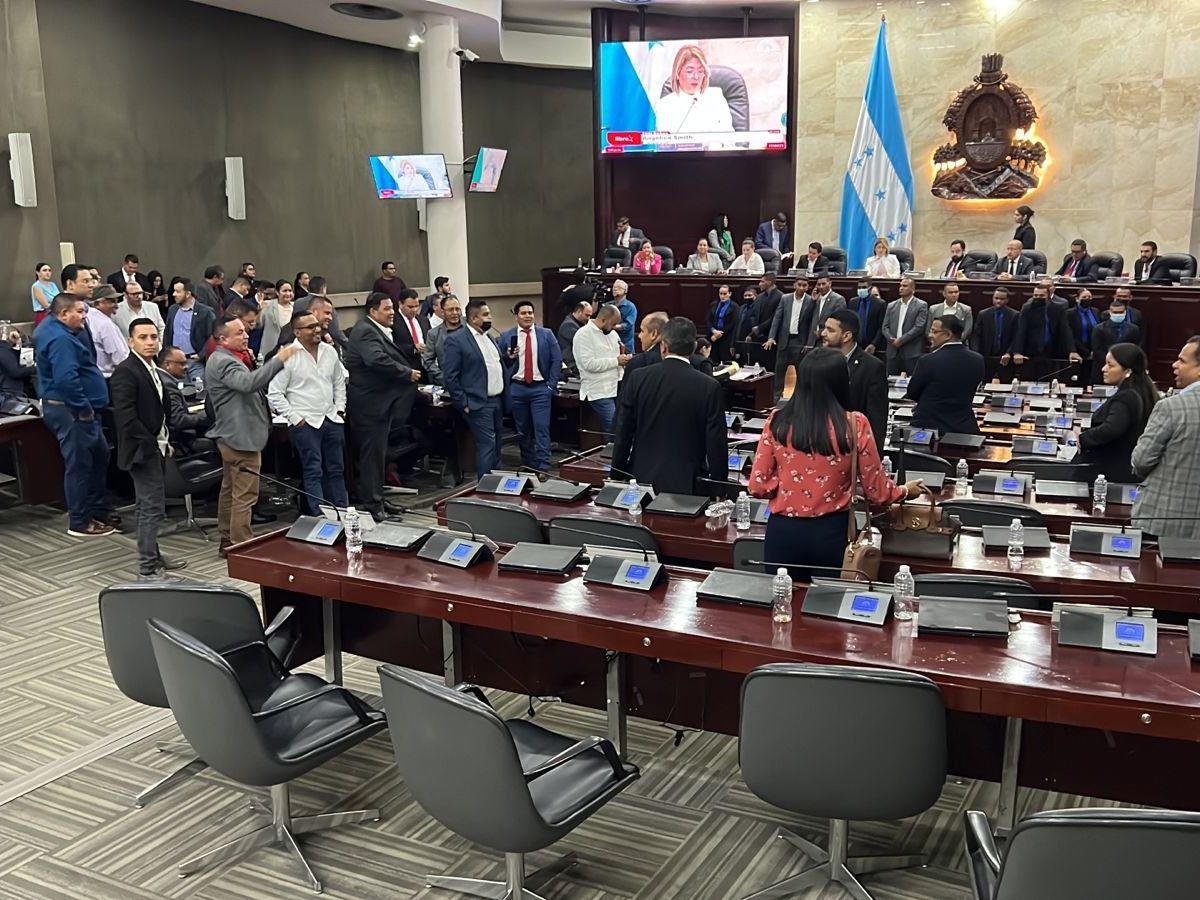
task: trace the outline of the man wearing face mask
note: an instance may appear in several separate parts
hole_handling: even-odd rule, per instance
[[[869,281],[861,280],[858,284],[855,298],[848,304],[848,308],[856,313],[861,327],[861,338],[858,342],[866,354],[875,355],[877,349],[883,344],[882,327],[886,304],[879,296],[877,290],[873,291]]]
[[[1093,361],[1092,340],[1100,320],[1100,313],[1096,310],[1090,290],[1082,288],[1076,298],[1076,304],[1067,311],[1067,322],[1071,337],[1071,352],[1068,358],[1073,362],[1079,362],[1081,366],[1080,378],[1082,383],[1092,383],[1093,376],[1099,378],[1098,366],[1094,372]]]
[[[1091,340],[1092,358],[1102,360],[1107,356],[1109,350],[1114,344],[1127,342],[1139,344],[1142,336],[1139,328],[1130,320],[1125,299],[1118,297],[1114,297],[1105,316],[1093,330]],[[1093,383],[1102,383],[1101,373],[1098,371],[1093,374]]]
[[[507,362],[495,340],[489,335],[492,325],[490,310],[484,300],[473,300],[468,303],[465,314],[466,326],[455,331],[447,337],[443,365],[443,378],[454,405],[466,418],[475,440],[477,476],[482,477],[491,472],[500,461],[502,428],[502,397],[505,387]]]
[[[1126,338],[1126,340],[1138,343],[1144,350],[1146,345],[1147,331],[1147,325],[1141,312],[1133,305],[1131,290],[1127,287],[1118,287],[1114,292],[1114,300],[1120,300],[1126,308],[1126,321],[1137,327],[1139,338]],[[1108,311],[1101,314],[1102,319],[1108,317]]]
[[[1016,332],[1012,347],[1012,360],[1019,366],[1024,366],[1032,360],[1033,364],[1022,374],[1029,378],[1037,379],[1060,367],[1071,352],[1070,333],[1066,323],[1065,309],[1057,303],[1050,302],[1046,285],[1039,283],[1033,290],[1032,298],[1023,305],[1018,314]]]

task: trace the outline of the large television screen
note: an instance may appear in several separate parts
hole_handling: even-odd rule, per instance
[[[789,65],[789,40],[787,36],[607,43],[600,44],[600,153],[623,154],[652,152],[771,151],[786,149],[787,93]]]
[[[475,192],[495,192],[498,188],[498,184],[507,154],[507,150],[493,148],[481,147],[477,156],[468,191]]]
[[[440,154],[414,155],[371,156],[370,163],[378,198],[385,199],[448,198],[453,196],[444,155]]]

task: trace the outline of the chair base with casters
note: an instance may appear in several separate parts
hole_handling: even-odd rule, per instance
[[[296,840],[295,836],[368,821],[379,821],[382,813],[377,809],[346,811],[298,817],[291,816],[289,787],[286,783],[270,787],[271,802],[270,809],[253,799],[249,800],[256,817],[266,820],[260,827],[179,865],[179,876],[184,877],[245,855],[261,847],[280,846],[288,850],[314,892],[320,893],[323,889],[304,856]]]
[[[425,881],[426,886],[452,891],[468,896],[486,898],[493,900],[544,900],[535,892],[556,876],[576,865],[578,860],[575,852],[560,857],[551,863],[531,873],[525,873],[524,854],[512,853],[505,854],[506,868],[506,882],[447,876],[426,876]]]
[[[818,864],[748,896],[743,900],[765,900],[769,898],[795,897],[807,889],[819,889],[835,881],[849,894],[859,900],[872,900],[872,896],[858,880],[857,876],[892,870],[924,866],[927,860],[918,855],[907,855],[848,857],[849,823],[845,820],[830,820],[829,852],[791,831],[782,831],[779,837],[799,849]]]

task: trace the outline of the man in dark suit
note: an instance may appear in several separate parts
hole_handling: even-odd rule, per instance
[[[813,299],[808,293],[809,283],[806,277],[796,276],[793,293],[785,294],[776,310],[763,345],[766,350],[777,349],[775,391],[779,393],[783,392],[788,368],[797,365],[808,345],[808,337],[812,330]]]
[[[1020,280],[1027,280],[1033,268],[1033,263],[1021,255],[1022,246],[1020,241],[1014,240],[1008,242],[1005,253],[998,260],[992,270],[996,277],[1003,280],[1015,279]]]
[[[780,211],[770,220],[759,224],[756,231],[755,240],[756,249],[766,248],[775,250],[782,256],[790,255],[792,248],[792,241],[786,213]]]
[[[916,403],[911,423],[916,427],[937,429],[940,434],[952,432],[974,434],[980,432],[974,410],[973,397],[985,377],[982,357],[962,344],[963,322],[955,315],[944,315],[934,321],[930,334],[932,351],[919,360],[907,387],[907,397]]]
[[[951,241],[950,250],[950,256],[942,270],[941,277],[948,279],[954,279],[968,275],[976,269],[975,261],[967,257],[965,241],[958,239]]]
[[[139,580],[160,579],[165,571],[183,568],[186,563],[172,561],[163,557],[158,548],[158,535],[165,517],[164,461],[170,450],[163,387],[156,372],[156,357],[159,347],[158,327],[150,319],[141,318],[131,321],[129,329],[130,355],[116,367],[109,381],[115,435],[117,440],[117,466],[129,474],[134,487],[136,503]]]
[[[641,352],[635,354],[625,365],[625,373],[622,379],[626,383],[633,372],[641,368],[655,364],[661,361],[662,356],[659,347],[662,330],[670,319],[667,313],[659,311],[646,314],[642,319],[638,334],[638,339]]]
[[[1058,304],[1050,302],[1048,288],[1040,283],[1034,287],[1030,300],[1024,304],[1018,314],[1016,332],[1011,349],[1012,360],[1018,366],[1023,366],[1033,359],[1034,365],[1025,372],[1026,377],[1038,378],[1046,374],[1066,360],[1072,351],[1070,331],[1066,321],[1066,309]],[[1008,359],[1002,359],[1007,365]]]
[[[1131,289],[1123,286],[1115,289],[1112,302],[1120,302],[1124,305],[1126,313],[1126,322],[1135,326],[1138,330],[1138,338],[1125,338],[1138,344],[1145,350],[1148,329],[1142,312],[1133,305]],[[1101,320],[1109,318],[1111,307],[1110,303],[1110,310],[1106,310],[1101,316]]]
[[[1086,242],[1082,239],[1074,239],[1071,244],[1071,250],[1063,259],[1062,264],[1055,274],[1057,277],[1076,282],[1093,282],[1097,280],[1094,271],[1093,259],[1088,255]]]
[[[828,274],[817,276],[812,296],[813,306],[810,334],[806,342],[809,346],[820,346],[825,321],[832,312],[847,307],[846,299],[840,294],[832,291],[832,280]]]
[[[1158,247],[1155,241],[1148,241],[1142,243],[1140,248],[1139,257],[1134,263],[1133,272],[1133,279],[1135,283],[1171,284],[1172,280],[1169,263],[1158,255]]]
[[[641,245],[647,238],[641,229],[631,226],[629,218],[622,215],[618,220],[610,241],[609,247],[618,247],[628,250],[631,255],[636,254],[641,247]]]
[[[883,347],[882,325],[887,304],[879,295],[877,287],[873,288],[869,281],[864,279],[858,282],[856,296],[847,300],[847,309],[854,311],[858,317],[861,331],[855,334],[856,342],[869,354],[874,355],[878,349]]]
[[[193,414],[180,387],[187,379],[186,358],[182,351],[175,347],[165,346],[160,349],[157,359],[157,373],[164,388],[164,404],[171,446],[176,450],[176,455],[188,455],[205,450],[216,451],[215,443],[203,436],[212,423],[210,411],[206,408]]]
[[[760,277],[758,288],[759,292],[750,308],[750,323],[745,331],[747,341],[761,342],[768,337],[774,316],[783,296],[782,292],[776,287],[776,276],[768,273]]]
[[[422,370],[410,364],[409,358],[397,344],[393,327],[396,317],[391,298],[380,292],[372,292],[367,298],[364,317],[351,330],[345,352],[345,364],[349,374],[347,402],[351,434],[358,451],[358,503],[378,518],[389,510],[382,493],[390,433],[406,427],[415,399]]]
[[[501,334],[500,345],[506,352],[508,405],[517,427],[523,465],[544,471],[550,467],[550,427],[552,399],[557,387],[562,369],[562,354],[557,340],[551,330],[535,325],[535,304],[529,300],[521,300],[514,307],[517,325]]]
[[[139,258],[134,254],[127,254],[124,258],[123,264],[121,268],[107,277],[106,281],[117,291],[118,295],[124,296],[126,282],[135,282],[141,285],[144,291],[149,291],[151,287],[149,280],[145,275],[139,272]]]
[[[884,444],[888,405],[888,387],[885,364],[879,359],[868,353],[859,342],[858,335],[862,327],[861,321],[856,313],[848,309],[840,309],[831,313],[826,319],[822,335],[823,346],[842,352],[846,358],[850,381],[850,411],[862,412],[868,419],[878,448],[881,453]]]
[[[1015,338],[1018,314],[1008,306],[1009,292],[1006,287],[999,286],[993,291],[992,306],[980,313],[976,321],[973,336],[974,349],[985,358],[986,375],[989,379],[994,376],[1001,365],[1007,366],[1011,358],[1011,348]]]
[[[796,260],[793,267],[810,278],[814,278],[820,274],[828,272],[829,268],[829,261],[821,255],[823,248],[822,244],[814,241],[809,243],[806,255]]]
[[[1069,308],[1066,314],[1067,324],[1071,335],[1069,360],[1081,364],[1080,380],[1084,384],[1091,383],[1093,372],[1098,375],[1100,366],[1104,360],[1095,365],[1092,354],[1092,339],[1095,331],[1101,320],[1099,311],[1094,307],[1092,293],[1085,287],[1078,292],[1075,305]]]
[[[1114,344],[1124,342],[1141,344],[1143,336],[1140,328],[1130,317],[1126,299],[1120,296],[1114,296],[1104,317],[1092,333],[1091,344],[1093,362],[1092,383],[1102,383],[1101,372],[1108,351]]]
[[[195,295],[198,302],[210,308],[217,315],[222,315],[224,308],[227,292],[224,286],[225,273],[223,267],[215,264],[206,268],[202,280],[195,285]]]
[[[410,368],[422,369],[422,354],[425,348],[426,337],[431,329],[428,319],[419,313],[420,303],[417,291],[407,288],[400,292],[400,300],[394,321],[393,334],[396,345],[405,357]]]
[[[447,336],[442,378],[456,408],[466,417],[475,440],[477,476],[482,477],[493,470],[501,459],[502,397],[504,390],[506,357],[489,334],[492,325],[490,311],[483,300],[472,300],[467,304],[466,325]]]
[[[699,476],[722,482],[728,478],[727,440],[721,389],[717,381],[694,370],[689,361],[696,344],[696,329],[691,319],[676,317],[669,320],[662,332],[663,363],[645,368],[632,375],[622,394],[614,442],[613,467],[632,473],[640,483],[653,485],[657,492],[692,494],[697,491],[696,481]],[[713,487],[703,487],[701,494],[714,493]]]
[[[36,373],[36,367],[32,365],[26,366],[21,364],[19,347],[11,338],[18,333],[14,330],[8,334],[0,334],[0,393],[19,396],[33,396],[29,386]]]

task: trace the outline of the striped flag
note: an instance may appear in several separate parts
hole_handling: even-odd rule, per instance
[[[886,45],[886,23],[885,19],[880,25],[863,101],[845,174],[840,225],[840,242],[847,255],[848,268],[857,270],[872,253],[877,236],[885,236],[892,246],[909,247],[912,228],[913,178]]]

